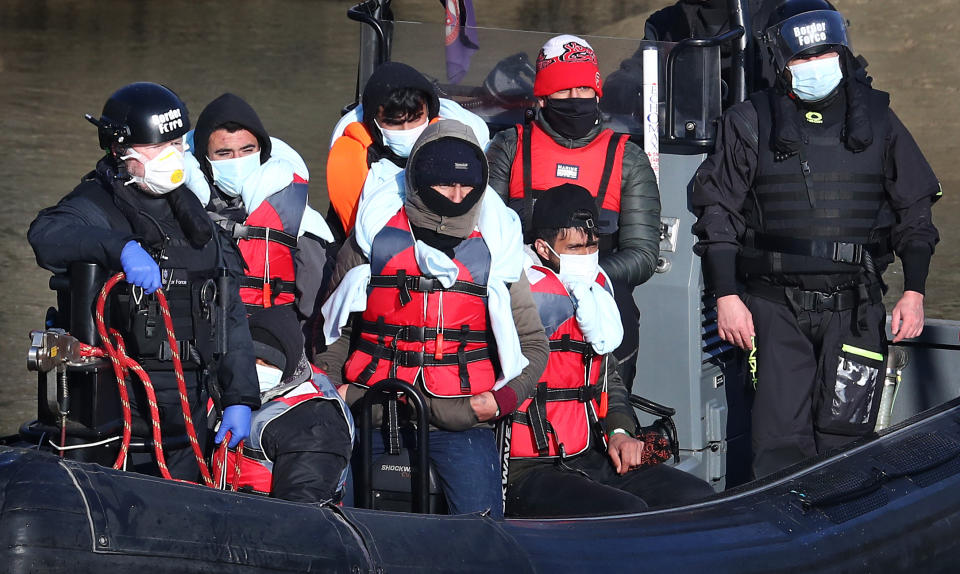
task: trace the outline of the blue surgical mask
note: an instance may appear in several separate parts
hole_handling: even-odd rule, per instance
[[[794,65],[788,66],[792,79],[792,90],[801,101],[815,102],[823,99],[830,95],[843,79],[839,56],[808,61]]]
[[[232,197],[236,197],[240,195],[243,185],[247,178],[260,167],[260,152],[245,156],[231,159],[217,160],[209,160],[213,174],[214,184],[226,194]]]
[[[261,394],[272,389],[279,385],[282,379],[282,371],[274,367],[258,364],[256,364],[256,370],[258,377]]]
[[[425,122],[421,125],[417,127],[405,130],[391,130],[383,129],[379,124],[375,122],[381,133],[384,144],[387,147],[400,157],[407,158],[410,154],[414,144],[430,122]]]

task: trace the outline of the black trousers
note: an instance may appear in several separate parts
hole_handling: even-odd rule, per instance
[[[753,472],[758,479],[795,463],[837,447],[873,430],[878,412],[884,367],[882,356],[886,354],[885,313],[882,303],[864,303],[868,329],[862,330],[857,327],[857,309],[821,312],[796,310],[787,305],[747,294],[744,299],[753,316],[756,338],[757,387],[752,415]]]
[[[181,402],[175,376],[172,371],[149,371],[149,375],[155,390],[161,422],[161,431],[164,444],[164,458],[172,478],[197,482],[201,479],[200,469],[193,450],[187,438]],[[150,413],[146,393],[138,378],[134,377],[127,384],[131,404],[134,433],[130,443],[150,443],[152,439]],[[197,372],[187,371],[185,376],[192,421],[201,449],[207,444],[208,434],[205,403]],[[161,476],[153,449],[145,447],[132,447],[127,462],[127,470],[154,476]]]
[[[272,490],[271,496],[297,502],[339,501],[338,489],[341,475],[347,465],[352,447],[349,430],[336,404],[326,400],[310,400],[286,411],[280,416],[269,422],[263,430],[261,446],[265,454],[273,461]]]
[[[560,464],[553,460],[542,461],[529,459],[511,461],[510,479],[506,493],[506,515],[529,517],[577,517],[641,512],[651,507],[683,504],[697,501],[713,494],[713,489],[704,481],[667,464],[661,464],[632,471],[622,476],[617,474],[607,455],[599,449],[591,449],[582,455],[569,459]]]

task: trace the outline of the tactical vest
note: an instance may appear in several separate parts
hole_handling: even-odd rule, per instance
[[[534,204],[550,188],[567,183],[572,183],[584,187],[596,198],[600,210],[599,229],[601,235],[609,237],[617,233],[621,206],[621,192],[623,157],[628,136],[605,129],[591,142],[583,147],[571,149],[560,145],[534,122],[526,126],[516,125],[518,139],[509,185],[509,206],[520,214],[525,230],[529,230]],[[607,246],[602,237],[603,246],[612,248],[616,241]]]
[[[247,267],[245,275],[241,280],[240,294],[249,314],[265,306],[293,304],[296,295],[295,280],[296,276],[295,259],[300,225],[307,205],[308,191],[307,181],[295,174],[293,182],[289,186],[265,199],[246,219],[242,225],[232,225],[232,231]]]
[[[192,247],[171,212],[168,218],[151,218],[160,225],[166,238],[163,246],[144,246],[147,250],[161,251],[159,261],[163,289],[167,299],[184,370],[197,370],[204,364],[211,365],[216,344],[214,326],[216,319],[218,267],[222,265],[224,255],[217,234],[200,249]],[[116,328],[124,339],[128,354],[148,370],[173,370],[172,356],[163,319],[157,299],[123,283],[115,288],[108,303],[108,327]],[[115,205],[109,191],[99,184],[98,191],[86,194],[108,216],[112,230],[134,232],[132,224]]]
[[[576,308],[569,294],[555,273],[547,268],[533,265],[532,269],[543,275],[538,281],[531,280],[531,291],[549,340],[550,352],[546,368],[537,385],[533,395],[525,400],[511,418],[510,457],[515,458],[573,456],[585,452],[591,445],[592,430],[597,422],[597,383],[603,367],[602,359],[585,339],[575,316]],[[598,273],[597,283],[610,291],[603,275]]]
[[[873,144],[857,154],[846,148],[842,140],[842,122],[813,136],[805,129],[798,153],[784,158],[776,154],[772,146],[773,119],[770,99],[772,91],[752,94],[751,100],[757,112],[759,131],[758,161],[753,188],[745,206],[748,230],[738,265],[741,272],[747,275],[794,274],[859,274],[867,258],[877,259],[888,255],[887,239],[892,219],[883,215],[889,212],[884,185],[884,134],[888,133],[888,95],[882,92],[870,91],[868,105],[870,120],[875,136]]]
[[[389,377],[397,377],[413,385],[421,374],[425,390],[431,395],[441,397],[467,397],[491,390],[497,380],[496,350],[487,312],[487,282],[490,270],[491,254],[480,232],[475,231],[455,247],[453,260],[459,270],[456,283],[445,289],[437,279],[424,276],[418,267],[414,251],[415,242],[405,211],[402,207],[373,239],[370,256],[371,274],[366,309],[354,324],[354,332],[360,334],[344,367],[346,380],[365,387]]]

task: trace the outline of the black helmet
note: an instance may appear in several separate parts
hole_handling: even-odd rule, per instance
[[[789,61],[799,55],[812,55],[840,45],[849,49],[845,18],[826,0],[785,0],[776,7],[769,18],[763,38],[765,44],[772,55],[778,71],[782,72]]]
[[[166,142],[183,136],[191,129],[186,105],[173,91],[162,85],[149,82],[137,82],[123,87],[112,94],[105,104],[100,120],[95,119],[88,114],[86,118],[98,127],[100,147],[108,151],[114,142],[125,146]]]

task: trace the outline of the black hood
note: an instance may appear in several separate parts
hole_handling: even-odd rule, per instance
[[[211,169],[208,162],[203,160],[207,157],[209,136],[219,126],[228,122],[235,122],[254,134],[258,141],[261,149],[261,165],[269,159],[271,151],[271,144],[269,136],[260,119],[251,106],[239,96],[229,93],[225,93],[208,104],[200,114],[197,120],[194,135],[194,142],[193,153],[200,164],[203,172],[209,181],[213,181]]]
[[[373,121],[379,108],[389,97],[392,92],[399,88],[411,88],[423,91],[429,96],[428,109],[428,115],[430,119],[437,117],[439,113],[439,97],[434,85],[422,74],[411,66],[397,62],[386,62],[377,67],[365,85],[361,100],[363,108],[363,122],[375,142],[379,145],[383,145],[382,138]]]

